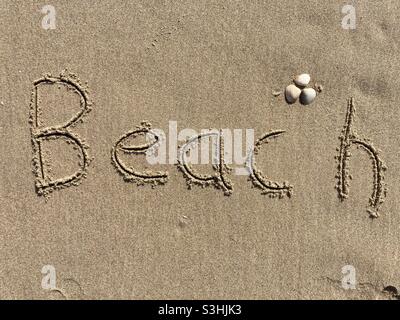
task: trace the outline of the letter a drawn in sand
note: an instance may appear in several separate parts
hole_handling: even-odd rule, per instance
[[[379,216],[379,206],[383,203],[387,190],[384,183],[384,172],[386,168],[381,159],[377,150],[368,139],[360,139],[357,135],[352,126],[354,121],[355,112],[354,99],[350,98],[347,105],[347,111],[345,123],[342,134],[339,138],[341,142],[338,156],[336,157],[338,161],[338,182],[337,187],[339,198],[343,201],[348,198],[349,192],[349,179],[351,179],[349,172],[349,159],[351,155],[350,148],[353,145],[360,148],[366,152],[371,158],[373,166],[373,189],[372,194],[369,200],[367,211],[373,219]]]
[[[183,174],[187,180],[188,188],[191,189],[193,184],[196,184],[204,187],[212,185],[217,189],[221,189],[224,193],[224,195],[229,196],[233,193],[233,183],[228,179],[227,174],[232,170],[226,164],[224,160],[224,153],[223,134],[222,130],[215,132],[202,133],[189,139],[185,144],[180,147],[177,167]],[[190,151],[190,147],[194,144],[201,141],[200,139],[208,137],[217,137],[215,144],[216,146],[212,161],[214,174],[200,174],[193,169],[186,159],[185,155]]]
[[[86,151],[88,148],[82,139],[76,134],[70,131],[78,122],[83,122],[83,118],[91,109],[91,103],[86,89],[80,83],[79,79],[73,74],[65,74],[64,72],[58,77],[53,77],[48,74],[42,78],[34,81],[31,99],[30,115],[29,120],[31,131],[31,139],[33,150],[33,170],[36,180],[36,192],[40,195],[46,196],[53,191],[74,185],[78,185],[80,180],[85,177],[87,168],[91,160]],[[63,86],[72,91],[80,97],[80,110],[70,120],[63,124],[47,127],[41,125],[40,116],[42,112],[39,105],[38,88],[45,85],[50,86],[54,85]],[[42,144],[49,140],[56,140],[61,139],[73,145],[76,150],[79,150],[79,169],[71,175],[55,179],[50,176],[48,168],[50,168],[51,161],[42,150]]]

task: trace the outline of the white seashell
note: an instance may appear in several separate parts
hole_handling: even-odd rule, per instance
[[[306,87],[309,83],[311,79],[310,75],[308,74],[303,74],[296,76],[294,79],[295,84],[301,87]]]
[[[302,90],[300,97],[300,101],[303,105],[307,105],[311,104],[314,100],[317,94],[315,89],[311,88],[306,88]]]
[[[294,103],[299,97],[301,93],[301,89],[300,89],[293,84],[290,85],[285,88],[285,95],[286,101],[290,104]]]

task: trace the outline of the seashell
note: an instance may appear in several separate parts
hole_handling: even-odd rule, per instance
[[[300,89],[293,84],[290,85],[285,88],[285,95],[286,101],[290,104],[296,102],[299,97],[301,93],[301,89]]]
[[[312,103],[314,100],[317,94],[314,88],[306,88],[301,91],[300,100],[300,102],[304,105],[308,105]]]
[[[324,89],[322,85],[318,83],[315,83],[314,88],[318,93],[321,93],[323,90]]]
[[[308,74],[303,74],[296,76],[294,79],[295,84],[300,87],[306,87],[309,83],[311,79],[310,75]]]

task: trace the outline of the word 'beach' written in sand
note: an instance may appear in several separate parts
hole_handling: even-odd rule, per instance
[[[31,99],[30,118],[31,135],[33,154],[33,171],[35,175],[37,194],[46,196],[55,190],[78,185],[87,174],[87,170],[92,160],[88,153],[89,148],[85,141],[74,131],[75,126],[81,125],[92,108],[92,104],[87,87],[83,86],[76,75],[64,72],[59,77],[54,77],[48,74],[38,80],[34,81]],[[224,142],[225,136],[223,130],[215,130],[205,133],[201,133],[189,138],[179,149],[176,165],[186,179],[190,189],[194,184],[204,187],[211,186],[222,191],[227,197],[234,192],[233,184],[230,178],[231,168],[226,164]],[[344,128],[340,140],[337,159],[338,163],[337,188],[339,197],[343,202],[349,195],[349,183],[350,175],[349,171],[350,151],[353,146],[358,147],[370,156],[373,166],[373,191],[370,197],[367,209],[371,217],[379,217],[378,211],[386,195],[387,190],[384,184],[384,172],[386,168],[377,150],[368,139],[360,139],[353,128],[355,113],[354,100],[349,98]],[[127,182],[133,182],[139,185],[149,184],[154,187],[167,183],[170,174],[166,171],[146,170],[138,170],[124,162],[123,155],[145,155],[157,151],[161,138],[157,131],[153,131],[150,123],[144,121],[136,128],[122,135],[115,143],[111,150],[111,160],[116,169]],[[287,181],[273,181],[257,167],[256,155],[270,142],[282,136],[285,130],[276,130],[264,134],[257,140],[247,154],[246,166],[250,180],[254,186],[261,189],[262,193],[274,198],[292,197],[294,186]],[[69,120],[54,125],[44,124],[42,118],[46,118],[41,106],[42,100],[46,100],[41,92],[53,87],[66,91],[75,98],[77,112],[72,114]],[[58,146],[59,150],[67,151],[68,145],[72,147],[79,160],[77,164],[78,168],[73,174],[61,176],[54,176],[52,169],[51,141],[66,142],[62,147]],[[188,160],[191,148],[201,140],[210,137],[214,138],[215,153],[213,156],[212,173],[206,174],[200,174]],[[144,144],[132,145],[128,142],[133,138],[143,136],[148,138]]]

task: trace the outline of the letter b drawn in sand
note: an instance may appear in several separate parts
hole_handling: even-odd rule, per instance
[[[371,158],[373,166],[373,189],[372,194],[369,200],[369,204],[367,211],[373,219],[379,216],[379,206],[383,203],[387,190],[384,183],[384,172],[386,168],[381,159],[378,151],[368,139],[360,139],[352,127],[354,120],[355,112],[354,99],[350,98],[348,101],[345,124],[340,139],[341,142],[339,150],[339,155],[336,157],[338,161],[338,182],[337,187],[339,198],[343,201],[348,198],[349,192],[349,179],[351,179],[349,172],[349,159],[351,155],[350,148],[353,145],[360,148],[366,152]]]
[[[84,142],[78,135],[69,131],[79,122],[83,122],[83,118],[91,109],[91,103],[86,89],[82,87],[77,77],[73,74],[69,74],[61,73],[60,77],[53,77],[50,75],[46,75],[41,79],[34,81],[31,99],[31,104],[29,121],[31,129],[31,139],[33,150],[33,169],[36,179],[36,192],[40,195],[46,196],[53,191],[74,185],[78,185],[80,180],[85,177],[87,168],[91,160],[87,153],[88,146]],[[40,100],[38,88],[42,86],[53,86],[66,87],[66,90],[72,90],[73,93],[78,95],[80,103],[79,110],[71,119],[64,123],[55,126],[47,127],[42,126],[40,117],[43,113],[40,107]],[[71,175],[55,179],[50,175],[51,159],[42,151],[42,146],[46,141],[53,140],[60,140],[60,139],[73,146],[75,150],[79,150],[78,156],[80,160],[79,163],[79,169]]]

